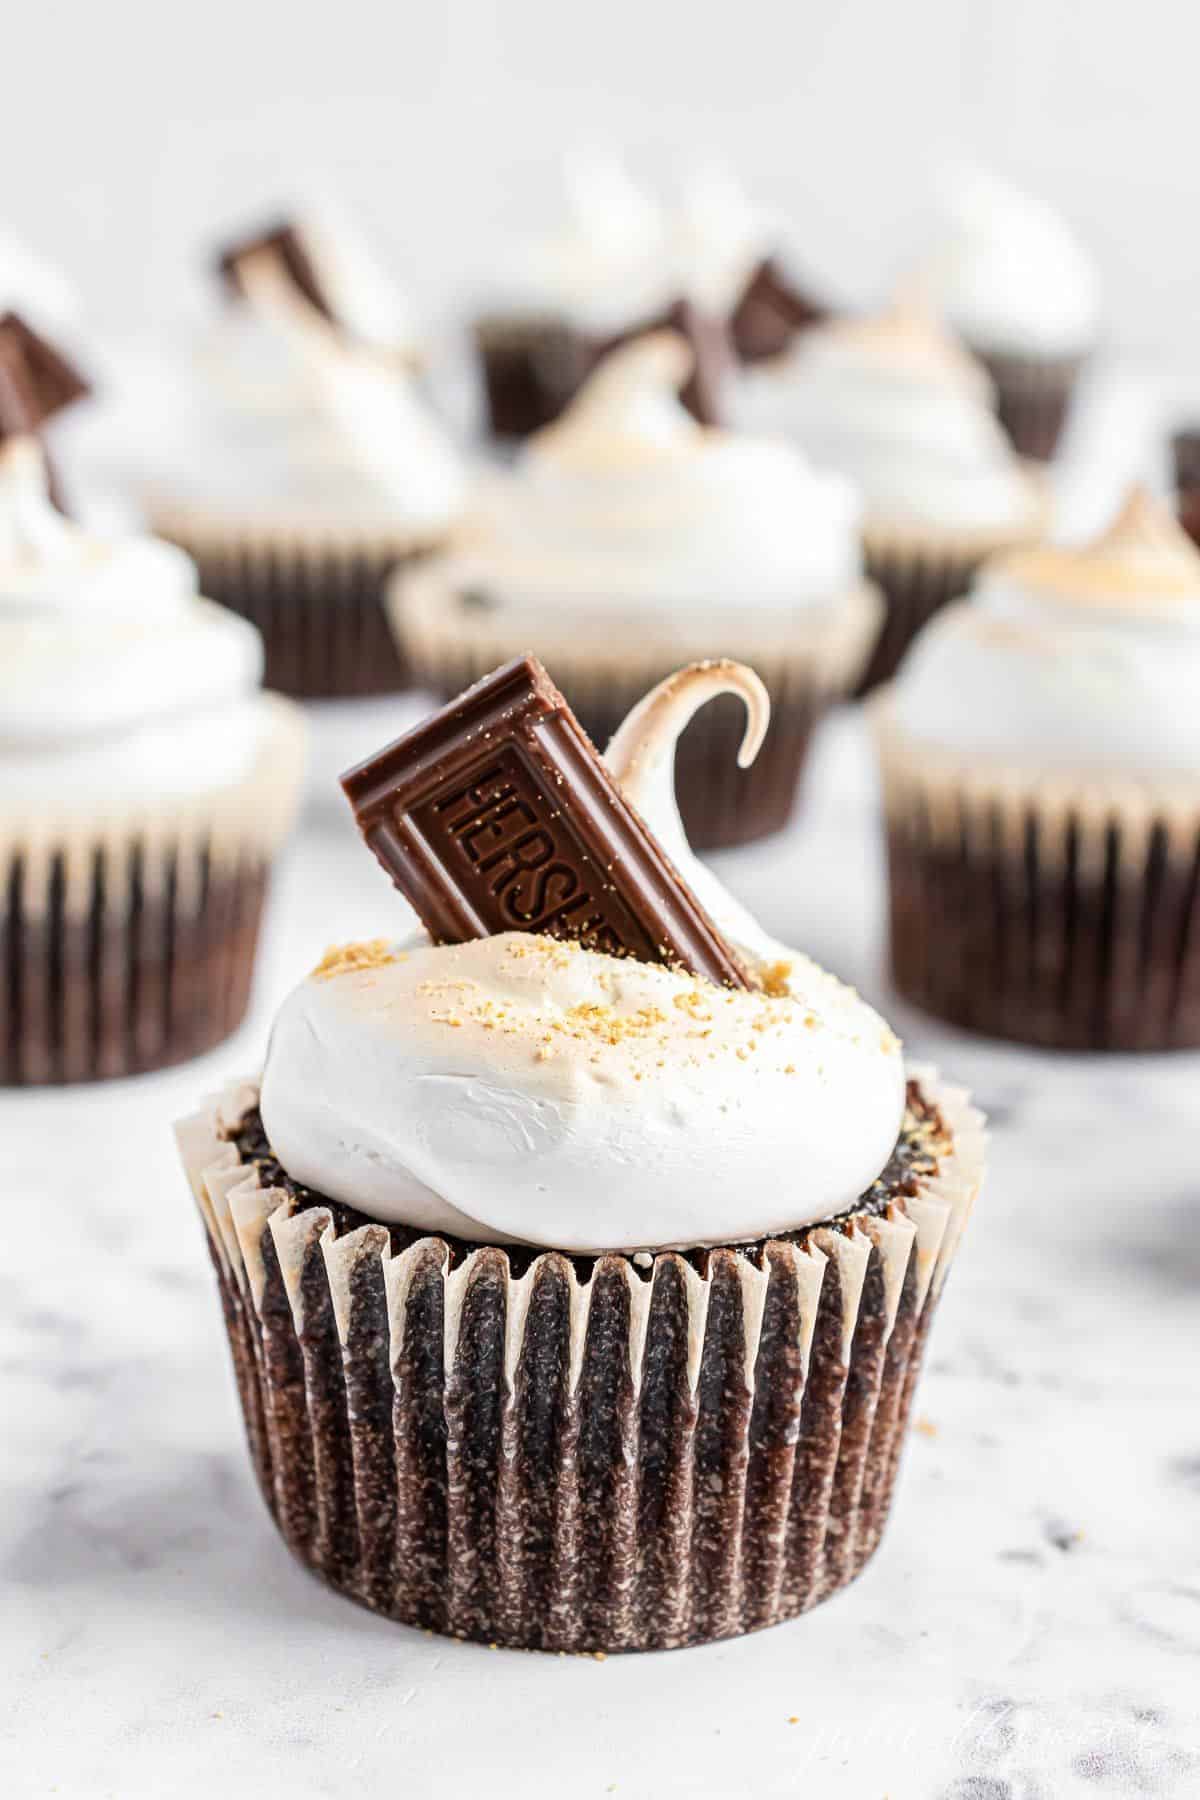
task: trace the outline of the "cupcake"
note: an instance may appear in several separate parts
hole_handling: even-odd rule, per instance
[[[0,987],[0,1084],[39,1084],[132,1074],[195,1056],[232,1032],[245,1013],[268,869],[293,812],[302,763],[302,730],[292,707],[258,691],[262,648],[252,627],[197,595],[194,569],[176,548],[148,539],[102,540],[69,523],[49,504],[39,448],[29,439],[0,448],[0,933],[9,977]]]
[[[688,408],[701,422],[716,423],[731,353],[724,313],[711,309],[709,290],[701,275],[712,276],[711,262],[702,269],[682,265],[675,233],[663,212],[633,181],[621,161],[604,157],[573,158],[566,166],[567,219],[560,234],[530,246],[515,262],[497,302],[477,320],[475,328],[489,428],[497,438],[520,439],[556,421],[601,358],[628,341],[669,324],[693,339],[697,364],[683,395]]]
[[[1046,204],[979,170],[963,170],[947,185],[948,241],[928,270],[929,292],[945,319],[988,370],[995,384],[998,415],[1020,456],[1049,462],[1058,446],[1079,376],[1096,346],[1100,327],[1099,286],[1095,266],[1068,226]]]
[[[615,352],[600,365],[561,420],[531,440],[514,466],[483,499],[469,549],[406,574],[393,585],[392,614],[402,653],[419,684],[447,697],[530,644],[542,645],[586,731],[603,746],[638,696],[680,662],[714,655],[754,661],[772,697],[772,723],[754,768],[738,770],[741,715],[732,700],[708,709],[682,739],[678,777],[680,804],[692,841],[703,848],[743,843],[783,827],[790,815],[808,739],[821,713],[858,680],[879,622],[879,598],[862,579],[857,498],[843,478],[815,473],[792,446],[701,427],[685,412],[676,392],[688,376],[687,347],[672,334],[651,334]]]
[[[987,556],[1041,537],[1049,508],[1042,483],[1018,461],[990,410],[990,385],[982,369],[922,312],[899,306],[878,318],[834,321],[808,331],[773,379],[772,407],[816,460],[849,476],[864,494],[863,547],[867,572],[884,594],[887,616],[862,682],[863,692],[892,676],[909,642],[937,609],[964,592]]]
[[[918,1006],[962,1027],[1053,1049],[1144,1050],[1200,1045],[1200,901],[1195,880],[1200,847],[1200,556],[1163,506],[1136,491],[1103,537],[1080,548],[1047,547],[1000,558],[984,572],[971,599],[944,611],[915,644],[892,687],[879,697],[877,714],[889,845],[891,959],[896,988]]]
[[[169,440],[147,485],[146,505],[153,528],[195,558],[205,591],[252,622],[263,636],[268,684],[305,699],[352,698],[396,691],[406,683],[382,610],[382,592],[391,571],[448,544],[458,519],[465,483],[459,457],[419,394],[402,349],[386,333],[387,308],[357,264],[333,277],[323,237],[282,229],[239,247],[223,259],[227,281],[237,288],[224,319],[201,347],[189,375],[170,396]],[[367,336],[368,318],[380,336]]]
[[[498,1645],[591,1652],[675,1647],[726,1638],[800,1614],[853,1579],[876,1548],[886,1521],[930,1322],[982,1176],[982,1122],[961,1093],[904,1066],[898,1041],[866,1003],[810,961],[770,940],[691,858],[661,777],[677,724],[651,700],[622,745],[632,798],[713,924],[734,941],[755,986],[725,988],[680,968],[516,929],[454,944],[372,941],[331,950],[278,1013],[261,1080],[230,1088],[177,1130],[216,1273],[253,1462],[268,1509],[296,1557],[343,1594],[404,1624]],[[463,726],[450,708],[435,728],[440,744]]]

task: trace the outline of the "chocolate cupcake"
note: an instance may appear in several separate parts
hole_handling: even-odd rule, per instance
[[[1018,454],[1039,461],[1051,461],[1059,445],[1079,378],[1097,346],[1100,326],[1099,287],[1094,265],[1067,225],[1046,204],[979,170],[965,169],[945,183],[945,207],[949,217],[949,240],[927,270],[929,293],[947,321],[986,368],[994,381],[998,415]]]
[[[920,309],[900,305],[877,318],[835,321],[806,332],[795,351],[757,384],[747,415],[789,430],[820,463],[841,471],[854,481],[864,496],[862,539],[866,571],[885,596],[885,620],[859,689],[864,693],[892,676],[912,638],[938,609],[964,592],[984,560],[1001,550],[1040,539],[1048,522],[1048,501],[1043,482],[1017,460],[991,413],[989,381],[981,368]]]
[[[405,1624],[489,1643],[571,1652],[666,1648],[726,1638],[798,1615],[854,1579],[885,1527],[931,1319],[982,1176],[982,1122],[960,1093],[903,1066],[899,1044],[866,1003],[807,960],[769,940],[690,856],[671,810],[656,817],[667,750],[652,697],[626,740],[632,814],[544,679],[515,665],[347,780],[376,853],[433,916],[526,924],[471,941],[351,944],[329,954],[280,1011],[262,1081],[227,1091],[177,1132],[217,1276],[254,1466],[271,1516],[299,1559],[344,1595]],[[734,985],[722,986],[656,950],[682,906],[692,947],[726,948]],[[528,871],[530,832],[550,838],[559,888],[536,903],[529,883],[497,886],[493,851]],[[564,893],[573,879],[588,888],[580,941],[543,934],[572,931]],[[614,831],[626,854],[598,864],[580,849]],[[646,959],[611,954],[618,930],[636,936]]]
[[[155,531],[186,549],[199,566],[203,590],[253,622],[264,639],[268,683],[300,699],[343,699],[393,692],[407,684],[382,612],[382,593],[391,571],[447,545],[458,518],[465,481],[458,456],[417,390],[406,352],[393,340],[379,277],[327,230],[281,226],[226,253],[221,264],[230,295],[224,317],[171,393],[167,440],[146,485],[145,503]]]
[[[0,451],[0,980],[0,1084],[44,1084],[132,1074],[180,1061],[210,1048],[235,1029],[246,1009],[263,898],[271,861],[294,813],[304,754],[301,723],[288,703],[258,692],[262,649],[252,628],[196,594],[194,569],[177,549],[151,540],[105,541],[70,524],[49,504],[39,450],[31,440],[15,440]]]
[[[815,474],[791,446],[698,427],[676,397],[689,372],[686,346],[671,334],[655,334],[613,353],[597,370],[561,421],[531,441],[514,467],[483,499],[470,551],[414,571],[394,583],[392,614],[403,654],[419,684],[447,697],[533,642],[543,645],[579,718],[596,743],[605,744],[638,697],[682,660],[716,655],[754,661],[771,695],[772,722],[753,768],[736,767],[742,720],[734,701],[707,710],[682,736],[678,777],[680,805],[692,840],[703,848],[744,843],[783,827],[791,812],[805,751],[815,722],[859,678],[878,624],[879,600],[862,578],[856,497],[843,479]]]
[[[967,1029],[1061,1050],[1157,1050],[1200,1043],[1200,556],[1165,509],[1137,491],[1103,538],[1083,548],[1045,548],[1000,559],[984,573],[972,598],[943,613],[920,639],[877,709],[889,849],[891,962],[897,990],[924,1009]]]

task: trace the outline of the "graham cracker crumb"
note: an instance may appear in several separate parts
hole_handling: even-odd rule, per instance
[[[774,998],[787,997],[790,991],[789,980],[793,965],[790,960],[782,959],[769,965],[762,971],[761,984],[763,992],[768,996]]]
[[[389,965],[399,960],[388,939],[380,937],[369,940],[329,946],[312,972],[312,978],[319,980],[326,980],[345,973],[363,971]]]

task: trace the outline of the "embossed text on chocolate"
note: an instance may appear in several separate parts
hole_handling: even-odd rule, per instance
[[[445,839],[464,871],[483,883],[505,919],[516,929],[575,936],[610,954],[626,954],[630,949],[608,915],[595,883],[587,879],[585,854],[574,842],[565,818],[549,814],[544,794],[512,748],[496,756],[462,782],[417,810],[414,816],[421,829]]]

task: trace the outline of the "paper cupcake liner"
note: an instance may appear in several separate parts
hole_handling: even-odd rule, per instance
[[[200,591],[249,620],[263,636],[265,686],[299,699],[353,698],[401,691],[410,684],[383,611],[383,596],[392,572],[442,546],[433,538],[362,531],[301,531],[287,525],[214,517],[200,509],[151,504],[150,521],[155,533],[182,547],[198,565]]]
[[[303,765],[303,726],[291,705],[268,696],[269,726],[257,767],[237,788],[169,809],[58,821],[0,815],[0,1085],[52,1084],[130,1075],[180,1062],[208,1050],[235,1030],[246,1011],[270,861],[295,812]]]
[[[475,327],[475,341],[480,363],[488,429],[499,439],[523,439],[557,419],[575,393],[586,371],[580,338],[562,320],[549,316],[523,317],[482,318]]]
[[[1200,1046],[1200,780],[1150,783],[1058,778],[957,758],[907,743],[891,724],[885,703],[878,711],[889,859],[891,967],[897,991],[925,1010],[965,1029],[1048,1048],[1084,1050],[1155,1050]]]
[[[862,536],[865,571],[884,596],[885,610],[883,624],[857,691],[862,698],[893,677],[910,644],[938,610],[967,592],[982,566],[993,556],[1040,540],[1049,522],[1049,501],[1041,482],[1035,477],[1031,483],[1031,505],[1028,519],[1020,526],[1006,529],[932,532],[869,521]]]
[[[544,660],[592,740],[603,749],[631,708],[658,682],[688,660],[726,655],[753,665],[767,687],[772,703],[771,721],[760,753],[749,770],[738,769],[736,759],[744,728],[744,708],[736,698],[724,695],[702,709],[680,737],[676,760],[676,794],[689,841],[699,850],[744,845],[783,828],[791,815],[812,730],[827,710],[852,690],[880,623],[879,595],[866,585],[807,621],[763,617],[758,627],[714,625],[714,639],[698,647],[694,640],[663,640],[649,623],[639,643],[595,619],[548,617],[543,626],[526,612],[475,607],[458,596],[434,565],[393,583],[388,603],[392,621],[417,685],[448,699],[505,661],[532,649]]]
[[[972,345],[973,354],[983,364],[995,385],[996,412],[1017,454],[1034,462],[1050,463],[1058,449],[1080,374],[1086,365],[1087,357],[1030,358],[984,351]]]
[[[346,1231],[325,1208],[298,1209],[285,1191],[265,1187],[226,1137],[257,1101],[245,1083],[177,1129],[216,1270],[252,1458],[267,1506],[293,1553],[340,1592],[402,1623],[492,1643],[558,1651],[670,1648],[733,1636],[800,1614],[854,1578],[876,1547],[886,1522],[926,1333],[983,1173],[983,1122],[961,1093],[921,1080],[953,1135],[953,1151],[881,1215],[863,1210],[798,1236],[737,1249],[590,1258],[449,1244],[368,1224]]]

